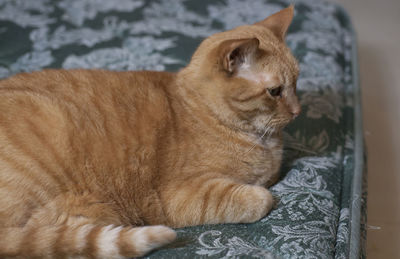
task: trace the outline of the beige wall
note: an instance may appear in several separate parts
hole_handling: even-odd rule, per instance
[[[362,94],[364,121],[365,136],[367,144],[368,155],[368,225],[367,254],[369,258],[400,258],[400,146],[400,0],[330,0],[342,4],[349,13],[355,26],[358,36],[359,56]]]

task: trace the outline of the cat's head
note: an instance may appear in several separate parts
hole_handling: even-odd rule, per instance
[[[181,76],[188,80],[190,85],[222,120],[237,127],[251,129],[262,132],[268,128],[273,129],[281,129],[300,113],[300,106],[296,94],[296,83],[298,75],[298,64],[285,43],[285,36],[293,17],[293,5],[270,16],[264,20],[251,25],[240,26],[232,30],[215,34],[204,40],[194,54],[189,65],[181,72]]]

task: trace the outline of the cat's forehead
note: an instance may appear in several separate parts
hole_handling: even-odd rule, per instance
[[[254,83],[258,85],[262,85],[264,87],[273,87],[280,84],[279,76],[275,75],[274,73],[263,71],[242,70],[239,70],[239,72],[237,75],[237,77],[245,79]]]
[[[240,66],[238,71],[237,76],[253,82],[253,83],[262,85],[266,87],[271,87],[283,84],[289,85],[294,84],[297,79],[298,73],[298,67],[297,63],[295,59],[290,57],[288,58],[283,56],[277,55],[269,56],[271,55],[266,54],[266,56],[258,59],[248,59]]]

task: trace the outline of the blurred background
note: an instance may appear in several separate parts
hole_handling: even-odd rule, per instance
[[[400,1],[396,0],[330,0],[341,4],[347,10],[351,17],[358,36],[358,43],[364,124],[365,136],[368,154],[368,219],[367,254],[368,258],[400,258],[400,155],[400,27]]]

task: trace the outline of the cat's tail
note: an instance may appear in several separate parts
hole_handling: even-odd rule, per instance
[[[18,257],[19,258],[55,258],[68,257],[101,258],[128,258],[141,256],[156,248],[160,247],[173,241],[176,237],[176,233],[171,229],[164,226],[133,227],[98,226],[90,224],[76,226],[50,226],[26,229],[24,228],[4,228],[0,229],[0,258]]]

